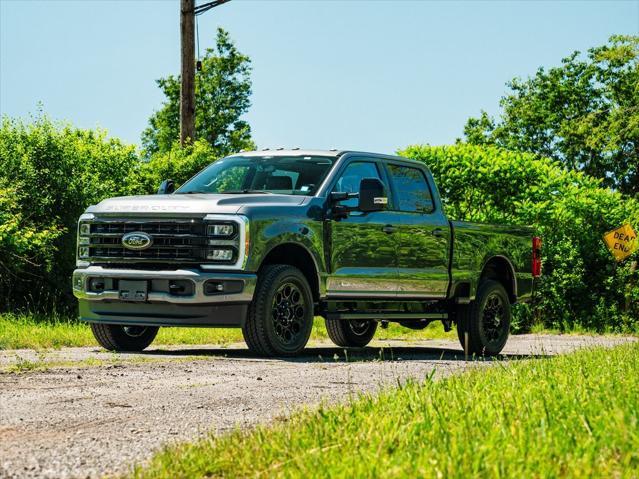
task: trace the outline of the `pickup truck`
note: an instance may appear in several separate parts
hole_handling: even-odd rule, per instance
[[[391,321],[412,329],[420,329],[437,320],[449,331],[455,323],[462,346],[468,354],[498,355],[508,339],[512,304],[531,298],[535,277],[541,275],[540,242],[529,228],[450,221],[445,215],[438,191],[427,165],[400,157],[352,151],[292,150],[245,151],[216,161],[175,190],[173,181],[164,181],[156,195],[111,198],[88,208],[78,222],[77,266],[72,279],[74,295],[79,299],[79,317],[90,324],[96,340],[107,350],[141,351],[152,343],[160,327],[239,327],[251,352],[267,356],[297,355],[307,345],[315,316],[323,317],[330,339],[339,347],[363,347],[371,341],[379,323],[384,328]]]

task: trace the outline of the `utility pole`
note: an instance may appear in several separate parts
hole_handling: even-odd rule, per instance
[[[195,15],[195,0],[180,0],[180,20],[181,42],[181,67],[180,134],[180,143],[183,147],[189,138],[192,142],[195,138],[195,37],[194,33]]]
[[[195,33],[194,31],[196,15],[200,15],[213,8],[228,2],[231,0],[214,0],[195,7],[195,0],[180,0],[180,20],[181,42],[181,80],[180,103],[180,142],[181,146],[185,145],[188,139],[194,142],[195,138]],[[198,51],[199,49],[199,38],[198,40]]]

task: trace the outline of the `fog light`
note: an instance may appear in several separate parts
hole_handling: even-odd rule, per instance
[[[233,258],[233,253],[234,253],[232,249],[210,249],[207,253],[207,259],[217,261],[231,261]]]
[[[79,227],[79,235],[82,236],[86,236],[90,235],[90,226],[92,226],[88,223],[81,223]]]
[[[224,291],[224,285],[221,283],[209,281],[205,283],[204,291],[206,295],[212,295],[216,294],[221,293]]]
[[[89,248],[84,246],[80,247],[79,248],[79,255],[78,253],[79,258],[88,258],[89,256]]]
[[[229,237],[234,234],[234,226],[231,224],[214,224],[208,226],[208,236]]]
[[[99,292],[104,291],[105,287],[105,284],[103,279],[99,278],[92,278],[90,281],[90,290],[95,292]]]

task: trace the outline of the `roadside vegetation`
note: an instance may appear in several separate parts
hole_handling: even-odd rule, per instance
[[[0,316],[0,350],[19,349],[55,349],[63,347],[73,347],[98,346],[88,325],[59,315],[45,316],[33,315],[5,314]],[[161,328],[154,342],[154,346],[165,345],[194,345],[211,344],[225,346],[243,341],[241,329],[207,328]],[[380,341],[391,339],[413,340],[424,339],[456,339],[456,331],[444,332],[442,325],[437,322],[420,331],[413,331],[391,323],[387,329],[378,328],[375,340]],[[323,319],[318,317],[314,323],[311,340],[321,341],[328,339]]]
[[[497,119],[484,114],[468,121],[464,130],[465,138],[453,146],[435,147],[412,144],[399,153],[424,162],[433,170],[451,219],[532,225],[543,238],[544,274],[534,305],[517,309],[514,331],[526,331],[537,325],[562,331],[585,328],[590,331],[636,333],[639,329],[639,271],[636,254],[624,263],[616,264],[602,242],[602,234],[627,222],[639,230],[638,116],[639,36],[616,36],[583,54],[572,53],[559,66],[547,70],[540,68],[533,77],[508,83],[509,92],[501,102],[502,111]],[[41,312],[31,317],[51,322],[52,310],[71,317],[77,304],[70,287],[70,274],[75,267],[76,220],[86,207],[112,196],[153,193],[162,179],[173,178],[178,185],[207,165],[229,152],[253,147],[249,126],[242,118],[251,105],[251,60],[237,49],[226,32],[218,30],[214,49],[207,49],[196,82],[196,140],[183,148],[177,145],[179,84],[178,77],[170,76],[157,80],[166,100],[152,116],[142,138],[143,150],[109,137],[105,131],[79,129],[66,122],[54,122],[41,112],[29,120],[3,116],[0,127],[0,313]],[[83,326],[66,325],[67,331],[84,335]],[[158,341],[173,333],[162,332]],[[59,338],[63,345],[70,339]]]
[[[363,396],[349,404],[296,413],[290,420],[271,426],[263,426],[249,432],[238,431],[221,437],[212,436],[195,443],[169,447],[155,456],[147,467],[138,467],[133,475],[136,479],[222,477],[392,477],[457,478],[480,477],[503,478],[572,477],[636,477],[639,461],[639,344],[633,343],[611,349],[597,348],[562,356],[514,361],[438,381],[428,378],[422,383],[410,383],[376,396]]]

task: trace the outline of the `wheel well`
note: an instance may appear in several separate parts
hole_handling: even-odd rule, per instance
[[[315,302],[319,302],[319,285],[318,274],[316,269],[314,260],[308,250],[301,246],[293,243],[286,243],[274,247],[265,257],[260,266],[260,271],[265,265],[278,264],[284,264],[296,267],[303,273],[309,284]]]
[[[492,257],[485,265],[482,272],[480,280],[487,279],[498,281],[503,285],[507,292],[511,302],[515,302],[516,300],[515,279],[512,267],[508,260],[502,257]]]

